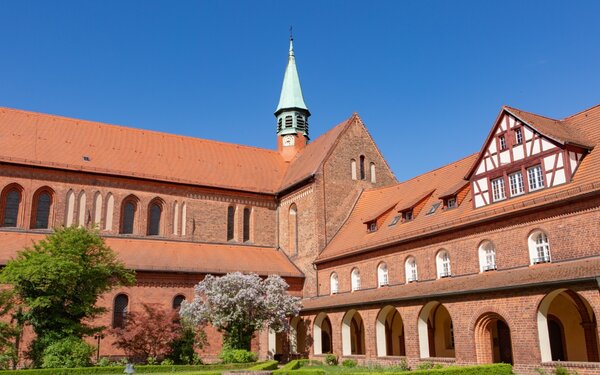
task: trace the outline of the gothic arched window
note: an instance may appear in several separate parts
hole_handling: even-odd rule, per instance
[[[243,242],[247,242],[250,241],[250,224],[251,212],[250,208],[244,208],[243,213]]]
[[[298,210],[296,204],[292,204],[289,209],[288,220],[288,230],[289,250],[289,254],[292,256],[298,254]]]
[[[31,218],[31,225],[32,229],[46,229],[49,227],[50,213],[52,202],[52,191],[46,188],[42,188],[35,193],[33,200],[33,204]]]
[[[365,157],[364,155],[360,155],[360,161],[359,165],[360,169],[360,179],[363,180],[365,179]]]
[[[1,226],[6,227],[17,227],[19,213],[20,209],[20,205],[22,198],[22,190],[18,185],[14,185],[4,190],[2,196],[2,200],[1,204],[2,210],[2,221]]]
[[[121,213],[121,217],[120,234],[133,234],[134,232],[135,217],[137,209],[137,200],[134,196],[130,196],[123,201],[122,206]]]
[[[234,233],[235,211],[235,207],[231,206],[229,206],[227,212],[227,240],[230,241],[234,239]]]
[[[160,235],[160,228],[162,212],[162,204],[158,199],[154,199],[149,205],[148,212],[148,220],[147,235]]]
[[[113,317],[112,328],[124,328],[125,322],[127,316],[129,299],[126,294],[120,294],[115,297],[113,309]]]

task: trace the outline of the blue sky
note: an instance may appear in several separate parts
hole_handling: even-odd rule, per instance
[[[310,131],[313,139],[358,111],[400,181],[478,151],[503,103],[550,117],[561,118],[600,103],[600,2],[596,1],[19,1],[0,0],[0,106],[11,107],[267,148],[276,148],[274,111],[277,103],[287,57],[289,26],[293,24],[297,62],[306,102],[311,112]]]

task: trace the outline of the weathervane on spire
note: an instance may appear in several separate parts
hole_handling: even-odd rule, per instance
[[[291,24],[289,29],[290,33],[290,41],[293,41],[293,34],[292,29],[293,31],[293,27]]]

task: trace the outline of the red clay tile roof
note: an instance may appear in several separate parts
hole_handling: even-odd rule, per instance
[[[296,155],[292,161],[290,166],[285,174],[279,190],[282,191],[307,178],[315,174],[330,153],[340,136],[352,122],[358,120],[358,114],[353,114],[350,118],[331,129],[322,135],[313,142],[308,144],[300,153]]]
[[[446,210],[438,210],[429,216],[425,214],[433,204],[439,202],[442,195],[464,181],[464,176],[478,158],[478,154],[474,154],[458,161],[393,186],[369,190],[363,192],[352,213],[336,235],[316,259],[317,264],[372,250],[376,248],[402,242],[441,231],[511,212],[522,210],[593,191],[600,191],[600,150],[594,149],[584,158],[574,176],[572,182],[548,189],[544,189],[475,209],[470,193],[457,208]],[[367,233],[363,220],[388,207],[391,202],[399,202],[397,207],[403,206],[432,190],[436,190],[426,203],[422,212],[409,222],[400,222],[393,226],[383,225],[375,232]],[[563,120],[565,123],[586,138],[588,144],[597,144],[600,140],[600,105]]]
[[[600,257],[590,258],[518,268],[518,269],[501,270],[435,280],[423,281],[344,293],[303,300],[303,311],[308,311],[316,309],[344,307],[350,305],[374,303],[380,304],[389,301],[398,301],[416,299],[425,296],[429,298],[468,293],[481,293],[487,291],[520,288],[534,285],[542,286],[554,283],[565,283],[577,281],[592,280],[599,276],[600,264]]]
[[[283,253],[273,248],[239,245],[227,245],[169,241],[154,239],[117,238],[105,238],[105,243],[115,251],[128,268],[140,271],[150,271],[222,274],[235,271],[246,272],[252,272],[262,275],[277,274],[281,276],[296,277],[304,277],[300,270],[293,265]],[[17,252],[33,242],[43,239],[46,235],[28,232],[0,231],[0,264],[5,264],[10,259],[14,258]]]
[[[505,105],[504,109],[527,124],[540,133],[562,144],[572,144],[586,148],[593,148],[594,143],[581,134],[581,131],[570,123],[563,120],[561,121],[538,115],[528,112],[506,106]]]
[[[315,173],[328,155],[340,134],[358,115],[353,116],[312,142],[290,163],[285,163],[277,151],[112,125],[0,107],[0,162],[5,162],[148,179],[269,194],[273,194],[305,179]]]

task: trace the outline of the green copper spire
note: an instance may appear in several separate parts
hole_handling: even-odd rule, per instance
[[[288,57],[288,61],[284,76],[280,98],[275,114],[278,120],[278,135],[291,134],[295,134],[300,131],[304,136],[308,137],[308,128],[307,119],[311,115],[304,101],[301,87],[296,65],[293,44],[293,38],[290,34],[290,43]]]

